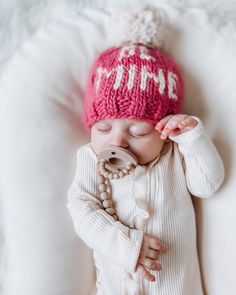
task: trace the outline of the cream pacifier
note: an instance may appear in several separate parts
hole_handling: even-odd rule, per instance
[[[101,202],[102,200],[103,207],[107,213],[111,215],[116,220],[118,219],[116,215],[111,196],[111,186],[109,180],[114,179],[118,179],[123,177],[129,174],[138,164],[136,157],[130,152],[123,148],[112,146],[102,150],[98,155],[98,163],[97,168],[99,187],[98,186]]]

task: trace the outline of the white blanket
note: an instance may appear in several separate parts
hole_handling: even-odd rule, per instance
[[[0,150],[0,260],[1,266],[0,295],[91,295],[94,288],[94,276],[91,253],[75,235],[66,207],[67,189],[73,177],[75,165],[75,153],[78,146],[88,140],[88,134],[83,128],[80,120],[81,98],[89,67],[95,55],[107,45],[106,32],[107,8],[118,1],[121,6],[148,1],[105,0],[101,1],[51,0],[44,1],[34,0],[8,1],[0,0]],[[222,188],[213,198],[196,203],[199,239],[199,248],[205,291],[207,295],[236,294],[235,278],[236,272],[236,241],[234,225],[236,224],[235,205],[236,172],[234,154],[236,150],[235,128],[236,64],[236,1],[200,1],[190,1],[165,0],[157,2],[169,13],[169,32],[165,44],[165,49],[178,60],[184,72],[186,84],[186,97],[184,111],[198,116],[203,120],[225,163],[226,177]]]

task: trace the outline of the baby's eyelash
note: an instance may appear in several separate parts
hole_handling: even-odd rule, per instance
[[[97,128],[98,132],[105,134],[105,133],[109,133],[111,130],[111,128],[107,128],[106,130],[106,128],[102,129],[103,128]]]
[[[145,136],[149,134],[150,133],[138,134],[137,134],[130,132],[131,136],[135,137],[136,138],[140,138]]]

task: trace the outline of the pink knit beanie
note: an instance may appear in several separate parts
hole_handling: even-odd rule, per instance
[[[183,94],[184,88],[182,75],[175,61],[169,56],[157,48],[154,40],[155,34],[160,33],[155,31],[156,22],[156,11],[152,12],[153,22],[150,21],[150,8],[149,11],[149,21],[147,21],[149,28],[145,28],[149,33],[144,36],[146,40],[142,40],[142,35],[136,33],[137,38],[130,38],[129,42],[124,45],[107,49],[98,56],[91,70],[85,94],[85,121],[88,127],[92,127],[94,123],[102,119],[121,118],[125,118],[139,120],[145,120],[154,125],[165,116],[169,114],[175,114],[179,112],[183,101]],[[147,35],[150,36],[150,22],[155,24],[152,28],[154,37],[147,40]],[[142,24],[139,24],[144,32],[145,21],[142,20]],[[142,17],[145,18],[145,10],[141,10]]]

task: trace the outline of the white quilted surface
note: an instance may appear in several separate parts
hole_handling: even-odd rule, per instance
[[[0,280],[0,295],[91,295],[94,284],[94,278],[91,253],[75,236],[70,218],[65,206],[67,189],[72,179],[75,166],[75,153],[77,146],[88,140],[88,136],[80,122],[81,98],[88,69],[96,53],[106,47],[105,28],[108,16],[106,9],[116,1],[37,0],[7,1],[1,0],[0,21],[0,58],[1,66],[0,89],[0,209],[1,214],[0,253],[2,273]],[[236,34],[236,1],[182,1],[159,1],[169,15],[169,33],[164,46],[180,63],[185,73],[186,87],[185,111],[201,117],[225,162],[226,174],[224,185],[214,198],[197,203],[199,242],[205,289],[207,295],[236,294],[235,282],[236,238],[233,234],[236,221],[235,209],[235,159],[236,141],[233,135],[236,124],[235,118]],[[139,2],[121,0],[119,6]]]

